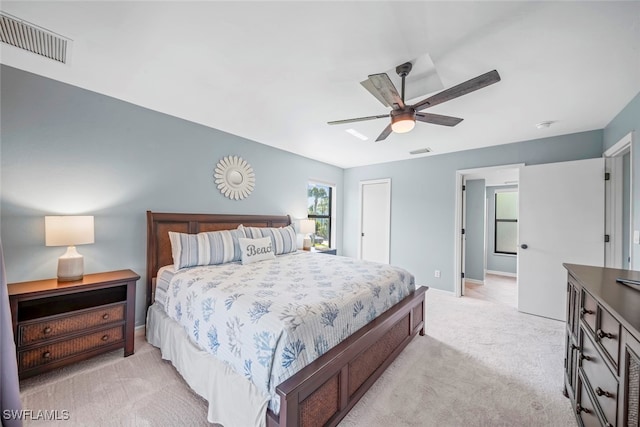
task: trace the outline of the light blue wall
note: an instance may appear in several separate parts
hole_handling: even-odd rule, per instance
[[[392,192],[391,246],[390,255],[391,263],[407,269],[415,274],[417,283],[449,291],[454,291],[454,250],[455,174],[456,170],[518,163],[537,164],[575,160],[598,157],[602,155],[602,131],[599,130],[465,151],[355,168],[345,169],[344,180],[343,254],[356,257],[359,237],[359,184],[361,180],[391,178]],[[433,272],[437,269],[442,271],[441,278],[435,278]]]
[[[499,254],[495,254],[494,250],[495,244],[494,238],[495,230],[495,196],[496,190],[509,189],[517,189],[517,186],[492,186],[486,188],[487,218],[487,270],[492,271],[510,273],[516,274],[517,270],[517,256],[513,255]]]
[[[640,172],[640,135],[640,93],[638,93],[630,102],[607,126],[603,131],[603,152],[610,148],[629,132],[634,132],[632,151],[631,166],[633,201],[633,217],[631,230],[640,230]],[[640,271],[640,245],[633,244],[633,268]]]
[[[476,180],[468,180],[465,184],[466,188],[465,221],[465,238],[466,242],[465,249],[465,278],[475,280],[484,281],[484,260],[485,228],[485,179],[478,179]]]
[[[0,208],[2,218],[1,233],[9,282],[55,277],[58,257],[65,248],[44,246],[44,216],[54,214],[89,214],[95,216],[95,244],[77,247],[85,258],[86,273],[131,268],[143,277],[138,281],[136,324],[144,323],[146,240],[146,211],[265,214],[289,214],[293,217],[306,216],[307,184],[310,179],[337,184],[337,247],[341,248],[343,170],[223,132],[8,67],[1,66],[1,175],[2,189]],[[228,155],[238,155],[248,161],[255,170],[256,188],[249,198],[241,201],[231,201],[220,194],[213,182],[212,174],[218,159]],[[225,102],[214,98],[210,102]]]

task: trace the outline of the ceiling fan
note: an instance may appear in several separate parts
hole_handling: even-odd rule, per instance
[[[500,76],[496,70],[491,71],[433,95],[412,105],[405,105],[405,79],[412,69],[412,62],[407,62],[396,67],[396,73],[402,78],[401,96],[386,73],[369,75],[367,80],[361,84],[385,106],[393,108],[389,114],[361,117],[327,122],[331,125],[348,123],[390,117],[391,121],[375,141],[385,140],[392,132],[401,133],[410,131],[415,125],[416,120],[428,123],[446,126],[454,126],[461,122],[462,118],[425,113],[419,111],[464,95],[500,81]]]

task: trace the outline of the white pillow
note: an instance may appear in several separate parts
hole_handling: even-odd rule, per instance
[[[266,237],[257,239],[243,238],[239,238],[239,242],[241,250],[241,261],[243,265],[259,261],[271,259],[275,259],[275,255],[271,238],[269,237]]]
[[[238,228],[238,231],[248,238],[253,238],[270,237],[274,246],[275,255],[279,255],[297,251],[297,235],[292,225],[278,228],[272,227],[246,227],[241,224]]]

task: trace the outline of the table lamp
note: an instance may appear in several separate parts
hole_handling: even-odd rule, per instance
[[[316,229],[316,224],[315,220],[311,219],[304,219],[300,221],[300,233],[304,235],[303,246],[303,250],[310,250],[311,246],[311,239],[308,235],[315,233]]]
[[[84,269],[83,256],[78,253],[75,246],[77,245],[94,243],[94,216],[45,216],[45,246],[67,246],[67,252],[58,258],[58,264],[57,273],[58,281],[71,281],[82,280],[84,273]]]

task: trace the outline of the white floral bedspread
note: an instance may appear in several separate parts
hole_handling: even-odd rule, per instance
[[[237,262],[213,266],[194,267],[178,271],[170,282],[165,306],[168,315],[180,323],[195,342],[224,361],[271,396],[269,406],[275,413],[279,413],[279,398],[275,392],[276,386],[402,299],[415,289],[414,277],[404,269],[387,265],[356,260],[351,258],[300,251],[244,266]]]

